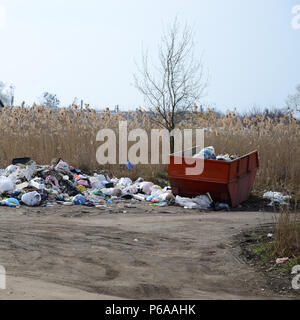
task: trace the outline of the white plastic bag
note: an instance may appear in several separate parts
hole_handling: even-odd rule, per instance
[[[175,200],[175,203],[181,206],[182,207],[189,209],[196,209],[198,208],[198,204],[197,204],[190,199],[191,198],[186,198],[178,196],[177,196]]]
[[[120,189],[116,188],[105,188],[101,189],[102,193],[108,196],[117,196],[117,197],[121,196],[122,192]]]
[[[136,194],[138,193],[138,189],[136,185],[132,185],[130,186],[129,186],[123,189],[122,192],[124,194],[132,194],[130,195]]]
[[[36,168],[36,164],[35,162],[31,160],[26,166],[27,167],[23,167],[17,166],[17,169],[12,172],[8,177],[9,178],[14,182],[15,182],[21,179],[26,178],[27,182],[31,180]]]
[[[107,183],[107,181],[106,181],[104,176],[103,175],[104,179],[101,179],[100,176],[95,176],[93,177],[89,177],[90,182],[92,187],[92,189],[100,189],[104,188]]]
[[[99,174],[95,173],[94,176],[97,180],[101,181],[105,181],[106,183],[106,178],[103,174],[97,175]]]
[[[29,181],[31,180],[36,168],[36,163],[34,161],[30,161],[26,166],[27,167],[23,170],[23,174],[25,178],[26,178],[28,182]]]
[[[151,189],[151,195],[156,195],[154,194],[158,195],[162,193],[163,193],[163,192],[160,186],[156,185],[152,185],[154,186],[151,186],[150,191]]]
[[[145,182],[141,182],[139,185],[139,187],[143,192],[144,193],[150,195],[152,191],[152,187],[155,185],[151,182],[143,181]]]
[[[210,199],[205,195],[199,195],[201,196],[197,196],[197,197],[192,199],[193,201],[194,202],[200,206],[200,209],[206,210],[210,207],[211,203]]]
[[[174,204],[175,202],[175,196],[171,193],[173,192],[166,192],[159,195],[159,200],[162,201],[167,201],[168,204]]]
[[[29,184],[31,186],[39,190],[41,190],[45,189],[45,185],[42,179],[37,177],[33,179],[32,179]]]
[[[133,182],[132,181],[130,178],[121,178],[119,181],[117,186],[121,188],[125,188],[130,186],[130,184],[131,186]]]
[[[11,165],[7,167],[4,172],[4,175],[7,177],[11,174],[16,171],[18,167],[15,165]]]
[[[181,206],[188,209],[197,209],[206,210],[210,207],[211,203],[211,202],[207,196],[203,195],[192,199],[188,198],[184,198],[179,196],[176,197],[175,202],[176,203]]]
[[[12,180],[6,177],[1,176],[0,179],[0,193],[11,192],[13,192],[15,188],[15,185]]]
[[[41,200],[41,196],[38,192],[34,191],[35,192],[26,193],[21,197],[22,202],[28,206],[38,206],[40,204]]]
[[[137,194],[133,195],[133,198],[140,201],[145,201],[146,198],[145,195],[141,194]]]
[[[289,196],[284,196],[282,193],[278,192],[274,192],[270,191],[265,193],[264,192],[263,198],[268,199],[271,201],[268,205],[271,206],[273,206],[274,203],[277,203],[281,205],[287,205],[287,203],[286,201],[291,199],[291,197]]]

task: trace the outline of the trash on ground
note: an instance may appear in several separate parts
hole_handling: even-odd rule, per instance
[[[273,206],[275,202],[276,203],[282,205],[286,205],[289,204],[285,201],[292,199],[291,198],[290,196],[286,196],[282,195],[283,194],[279,192],[275,192],[269,191],[264,193],[263,198],[267,199],[271,201],[268,205],[269,206]]]
[[[38,206],[40,204],[41,200],[42,199],[41,194],[36,191],[32,192],[26,193],[21,197],[22,202],[28,206]]]
[[[87,175],[80,170],[72,167],[62,159],[53,159],[50,165],[37,165],[34,161],[29,158],[13,159],[13,164],[0,171],[0,205],[17,208],[23,205],[31,207],[39,206],[48,207],[59,204],[65,206],[81,205],[103,209],[109,209],[111,213],[126,212],[121,210],[117,212],[112,209],[112,205],[125,201],[124,208],[136,208],[135,203],[141,202],[154,207],[165,207],[173,205],[178,205],[188,209],[217,210],[209,194],[197,196],[191,199],[189,198],[175,197],[172,192],[170,187],[162,188],[150,181],[145,181],[141,177],[134,181],[127,177],[116,178],[116,177],[111,178],[102,174]],[[213,155],[215,150],[209,148],[204,152],[204,156]],[[220,210],[226,210],[230,207],[226,204],[218,204]],[[128,170],[134,169],[131,163],[127,163]]]
[[[228,204],[224,203],[216,202],[218,203],[213,203],[212,206],[215,211],[221,211],[225,210],[226,211],[230,211],[230,208]]]
[[[276,264],[282,264],[288,261],[290,259],[287,257],[283,257],[285,258],[277,258],[276,260]]]
[[[207,210],[210,208],[211,204],[211,202],[208,196],[202,195],[195,198],[186,198],[178,196],[176,197],[175,202],[186,209],[198,209]]]

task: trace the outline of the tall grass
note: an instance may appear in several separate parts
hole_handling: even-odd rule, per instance
[[[105,128],[111,128],[118,134],[119,120],[125,120],[124,113],[112,114],[107,110],[103,113],[98,113],[94,110],[87,108],[83,110],[74,105],[72,109],[61,109],[55,112],[48,108],[34,105],[30,108],[21,107],[5,108],[0,112],[0,166],[4,167],[11,163],[11,158],[29,156],[41,164],[50,163],[51,159],[60,157],[74,166],[84,169],[106,169],[119,176],[124,174],[128,175],[128,171],[121,165],[114,165],[100,166],[96,160],[96,151],[100,143],[95,140],[98,130]],[[179,128],[206,128],[205,144],[214,146],[218,154],[230,152],[242,155],[257,149],[260,156],[260,168],[256,180],[255,188],[260,190],[265,189],[295,193],[299,190],[300,180],[300,168],[299,164],[300,154],[300,127],[293,115],[287,115],[274,119],[265,115],[249,118],[241,118],[230,112],[218,119],[213,110],[205,113],[196,111],[186,115],[179,124]],[[129,113],[128,129],[143,128],[149,132],[154,125],[150,114],[141,111]],[[167,167],[162,165],[137,165],[131,176],[144,176],[148,178],[156,178],[158,173]]]
[[[280,257],[292,257],[300,263],[300,223],[298,213],[292,214],[288,206],[286,207],[282,207],[279,215],[276,220],[275,229],[274,240],[274,245],[273,249],[275,256]]]
[[[194,117],[197,124],[201,127],[207,128],[205,144],[214,146],[217,153],[230,153],[242,155],[254,150],[259,150],[260,169],[257,175],[255,187],[261,190],[267,189],[272,190],[295,192],[299,191],[300,175],[300,168],[299,164],[300,156],[300,126],[296,119],[290,114],[279,118],[273,119],[267,116],[259,115],[251,119],[246,117],[242,119],[236,116],[234,112],[229,112],[223,117],[218,120],[212,111],[207,114],[201,113]]]

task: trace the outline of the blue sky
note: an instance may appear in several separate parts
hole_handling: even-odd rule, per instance
[[[150,0],[8,0],[0,0],[0,14],[5,11],[4,20],[0,24],[1,51],[0,56],[0,80],[14,84],[16,88],[16,102],[24,100],[30,104],[38,99],[44,91],[56,93],[64,105],[70,104],[75,96],[96,107],[102,108],[119,104],[122,108],[134,108],[143,104],[143,98],[133,86],[133,74],[136,70],[135,61],[139,61],[142,48],[148,48],[150,54],[155,56],[163,28],[177,16],[180,22],[189,23],[194,27],[196,56],[203,54],[203,59],[210,74],[210,85],[202,102],[223,110],[236,108],[240,111],[246,110],[254,105],[282,107],[288,94],[294,93],[294,88],[300,81],[300,29],[296,30],[292,28],[292,8],[296,5],[300,5],[300,0]]]

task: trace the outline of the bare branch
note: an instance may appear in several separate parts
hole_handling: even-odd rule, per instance
[[[207,86],[202,59],[198,61],[194,58],[193,51],[194,47],[192,30],[186,24],[182,30],[176,18],[174,22],[163,35],[160,43],[158,54],[158,60],[159,64],[153,67],[149,65],[147,52],[142,54],[142,67],[138,68],[139,76],[135,76],[135,82],[136,88],[145,96],[145,101],[149,106],[147,107],[161,117],[161,121],[156,119],[155,121],[169,130],[173,130],[181,120],[182,115],[193,108],[194,104],[199,102],[198,100],[202,97]]]

